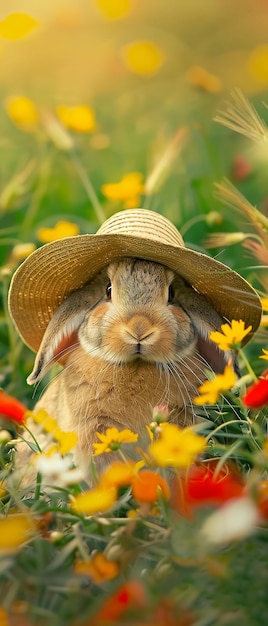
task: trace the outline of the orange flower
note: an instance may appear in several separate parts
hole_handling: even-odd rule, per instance
[[[157,473],[150,470],[141,470],[138,475],[133,478],[132,483],[132,488],[133,496],[137,502],[141,503],[145,503],[152,504],[157,500],[161,493],[165,499],[169,499],[170,495],[170,490],[168,485],[164,478]]]
[[[196,87],[204,91],[211,93],[216,93],[222,90],[222,84],[220,78],[213,74],[208,72],[206,69],[200,66],[193,66],[188,70],[187,77],[187,82]]]
[[[267,520],[268,518],[268,480],[261,480],[257,485],[257,505],[260,512],[263,518]]]
[[[0,605],[0,622],[1,626],[9,626],[9,620],[7,612],[4,610],[3,606]]]
[[[243,155],[237,154],[234,158],[232,165],[232,176],[235,181],[240,181],[246,179],[252,172],[252,167],[250,163]]]
[[[95,552],[92,556],[91,561],[77,561],[74,566],[74,570],[76,574],[84,576],[88,576],[93,579],[96,584],[99,584],[109,580],[111,580],[117,576],[119,572],[119,568],[118,564],[114,561],[109,561],[104,554],[99,552]]]

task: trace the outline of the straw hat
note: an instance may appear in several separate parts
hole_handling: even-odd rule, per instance
[[[225,265],[202,253],[186,248],[180,233],[168,219],[157,213],[143,209],[132,209],[119,212],[106,221],[95,234],[87,234],[60,239],[47,244],[33,252],[21,265],[14,274],[9,291],[9,310],[18,332],[28,346],[37,352],[47,326],[56,309],[72,292],[80,288],[91,280],[93,276],[112,261],[125,257],[135,257],[158,262],[168,267],[180,275],[199,292],[206,295],[220,315],[228,320],[244,320],[246,327],[252,324],[252,332],[245,337],[244,344],[248,341],[259,325],[261,316],[261,306],[259,297],[249,283]]]

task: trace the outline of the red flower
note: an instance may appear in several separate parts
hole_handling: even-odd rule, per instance
[[[257,382],[252,384],[248,389],[242,400],[247,407],[252,408],[260,408],[268,403],[268,369],[262,375]]]
[[[212,463],[208,465],[192,466],[187,473],[179,479],[174,479],[172,486],[172,503],[175,509],[184,515],[188,515],[192,512],[194,508],[208,504],[218,506],[231,499],[240,497],[244,491],[244,486],[240,478],[226,465],[220,472],[215,474],[215,464]]]
[[[240,181],[246,179],[252,172],[252,167],[248,160],[242,155],[236,155],[233,162],[232,167],[232,175],[234,180],[236,181]]]
[[[0,389],[0,415],[5,419],[9,419],[18,423],[19,424],[23,424],[24,420],[27,409],[22,403],[15,398],[9,395],[4,391]]]
[[[144,588],[139,581],[131,580],[120,586],[118,590],[104,601],[100,610],[95,616],[91,622],[92,626],[96,624],[100,625],[111,624],[109,623],[117,624],[121,617],[124,616],[127,611],[131,610],[144,609],[146,602],[146,598]]]

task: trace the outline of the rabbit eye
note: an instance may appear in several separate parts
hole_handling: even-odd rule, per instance
[[[111,297],[111,293],[112,289],[111,282],[109,282],[106,288],[106,295],[107,299],[109,299],[110,301]]]
[[[175,295],[174,287],[171,285],[170,284],[168,295],[168,301],[169,303],[173,302]]]

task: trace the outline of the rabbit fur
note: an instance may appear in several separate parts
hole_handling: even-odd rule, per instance
[[[132,258],[124,258],[110,264],[88,284],[71,294],[60,306],[49,323],[35,361],[34,369],[28,378],[28,384],[34,384],[42,378],[54,362],[60,362],[64,369],[48,386],[35,408],[45,408],[51,416],[56,417],[62,429],[74,431],[78,434],[77,461],[83,468],[89,468],[92,455],[92,444],[97,441],[96,431],[103,433],[110,427],[116,427],[120,430],[127,428],[144,435],[146,425],[152,421],[152,410],[155,405],[167,404],[170,411],[170,420],[183,426],[188,425],[196,419],[192,400],[199,386],[207,377],[207,368],[219,374],[233,355],[229,352],[220,351],[209,339],[210,332],[220,328],[223,320],[206,299],[171,270],[155,262]],[[103,469],[113,455],[106,453],[96,457],[99,468]]]

